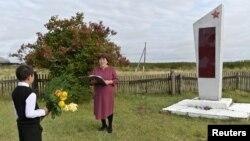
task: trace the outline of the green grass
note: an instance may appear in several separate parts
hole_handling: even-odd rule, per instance
[[[149,73],[151,72],[155,74],[160,73],[164,73],[168,72],[172,70],[190,72],[195,72],[196,70],[196,62],[166,62],[164,63],[144,63],[146,64],[141,63],[138,72],[142,72],[142,68],[144,65],[145,69],[145,73]],[[226,71],[249,71],[250,69],[250,60],[241,60],[243,61],[227,62],[223,62],[223,70]],[[0,65],[0,78],[2,78],[6,76],[15,76],[15,70],[18,65],[10,65],[12,66],[4,65]],[[121,68],[117,67],[118,74],[124,75],[122,74],[126,73],[131,74],[131,73],[136,74],[138,74],[134,72],[138,64],[137,62],[131,62],[128,66]],[[39,73],[49,73],[49,70],[45,69],[34,69]]]
[[[12,65],[14,66],[0,66],[0,78],[2,78],[10,76],[14,76],[15,74],[15,70],[17,67],[17,65]]]
[[[0,79],[3,78],[11,76],[15,76],[15,74],[16,68],[20,65],[0,65]],[[46,69],[36,69],[35,67],[34,71],[37,71],[35,72],[43,74],[47,74],[50,72]]]
[[[106,132],[100,132],[96,130],[102,125],[100,121],[95,120],[93,113],[93,101],[82,103],[79,107],[78,111],[74,113],[63,113],[63,115],[53,120],[50,116],[46,117],[41,123],[43,127],[43,141],[81,141],[85,140],[92,141],[101,141],[105,140],[116,141],[188,141],[202,141],[207,140],[207,124],[250,124],[250,120],[224,120],[200,118],[195,118],[164,113],[158,112],[162,109],[183,99],[197,97],[197,94],[190,93],[186,94],[173,96],[162,94],[152,95],[116,94],[115,105],[113,132],[111,135]],[[0,97],[0,104],[1,108],[0,115],[0,141],[14,141],[18,140],[18,136],[12,104],[10,99],[5,97]],[[223,91],[223,97],[231,97],[238,102],[250,102],[250,93],[239,91]],[[40,108],[45,104],[40,102]]]
[[[144,63],[146,64],[141,63],[139,67],[139,71],[143,71],[142,70],[143,65],[145,67],[145,71],[168,71],[172,70],[185,71],[196,71],[196,62],[167,62],[163,63]],[[243,61],[227,62],[223,62],[223,69],[228,71],[229,70],[247,71],[249,71],[250,65],[250,60],[241,60]],[[138,63],[131,62],[129,65],[123,68],[118,68],[119,71],[135,71],[135,67],[136,69],[138,65]]]

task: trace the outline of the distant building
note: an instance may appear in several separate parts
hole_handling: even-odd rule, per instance
[[[10,61],[9,60],[2,57],[0,57],[0,64],[10,64]]]

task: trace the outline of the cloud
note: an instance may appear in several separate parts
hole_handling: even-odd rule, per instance
[[[25,1],[19,0],[13,1],[0,1],[0,11],[2,14],[0,25],[0,46],[0,56],[6,56],[13,51],[19,49],[22,43],[32,43],[35,41],[37,32],[45,33],[46,29],[44,26],[52,16],[58,15],[60,19],[73,17],[76,12],[83,12],[86,24],[90,21],[95,22],[103,21],[103,24],[118,32],[117,36],[111,37],[111,40],[121,47],[121,53],[127,57],[131,61],[138,61],[146,41],[147,43],[147,61],[152,62],[195,61],[193,34],[193,23],[205,15],[220,4],[224,4],[224,60],[229,61],[250,59],[249,41],[250,37],[250,17],[250,8],[248,8],[250,1],[246,0],[237,1],[233,0],[222,0],[218,1],[210,0],[174,0],[170,1],[162,0],[147,1],[143,0],[127,0],[123,1],[113,0],[84,0],[86,1],[76,0],[72,1],[66,0],[27,0]]]

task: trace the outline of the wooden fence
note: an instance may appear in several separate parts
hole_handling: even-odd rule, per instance
[[[164,74],[147,75],[119,76],[120,81],[116,87],[117,92],[122,93],[140,93],[144,94],[149,93],[165,93],[173,95],[188,92],[197,92],[197,80],[196,73],[178,73],[173,72]],[[226,90],[237,90],[235,89],[241,90],[250,91],[250,72],[228,72],[223,74],[223,89]],[[0,95],[10,95],[13,89],[17,86],[17,82],[16,77],[7,77],[0,79]],[[35,80],[32,86],[35,90],[37,90],[40,94],[44,93],[45,83],[48,79],[48,74],[36,74]]]
[[[10,95],[16,86],[17,86],[18,82],[17,78],[15,76],[11,76],[9,77],[5,77],[0,79],[0,95]],[[40,94],[43,94],[45,89],[45,84],[47,80],[48,82],[48,74],[39,74],[35,73],[34,81],[32,85],[32,88],[37,92]]]

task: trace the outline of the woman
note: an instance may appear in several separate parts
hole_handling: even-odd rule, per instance
[[[110,66],[108,66],[108,59],[106,54],[103,54],[99,56],[99,67],[94,68],[93,72],[92,70],[92,75],[97,75],[102,77],[105,81],[106,85],[98,85],[96,81],[95,80],[91,80],[91,84],[94,85],[94,114],[97,120],[101,120],[102,124],[101,128],[99,128],[99,131],[103,131],[107,129],[108,133],[112,133],[112,127],[113,115],[114,103],[115,89],[114,85],[118,83],[119,80],[118,80],[116,72],[114,68]],[[108,125],[107,127],[106,121],[106,117],[108,120]]]

